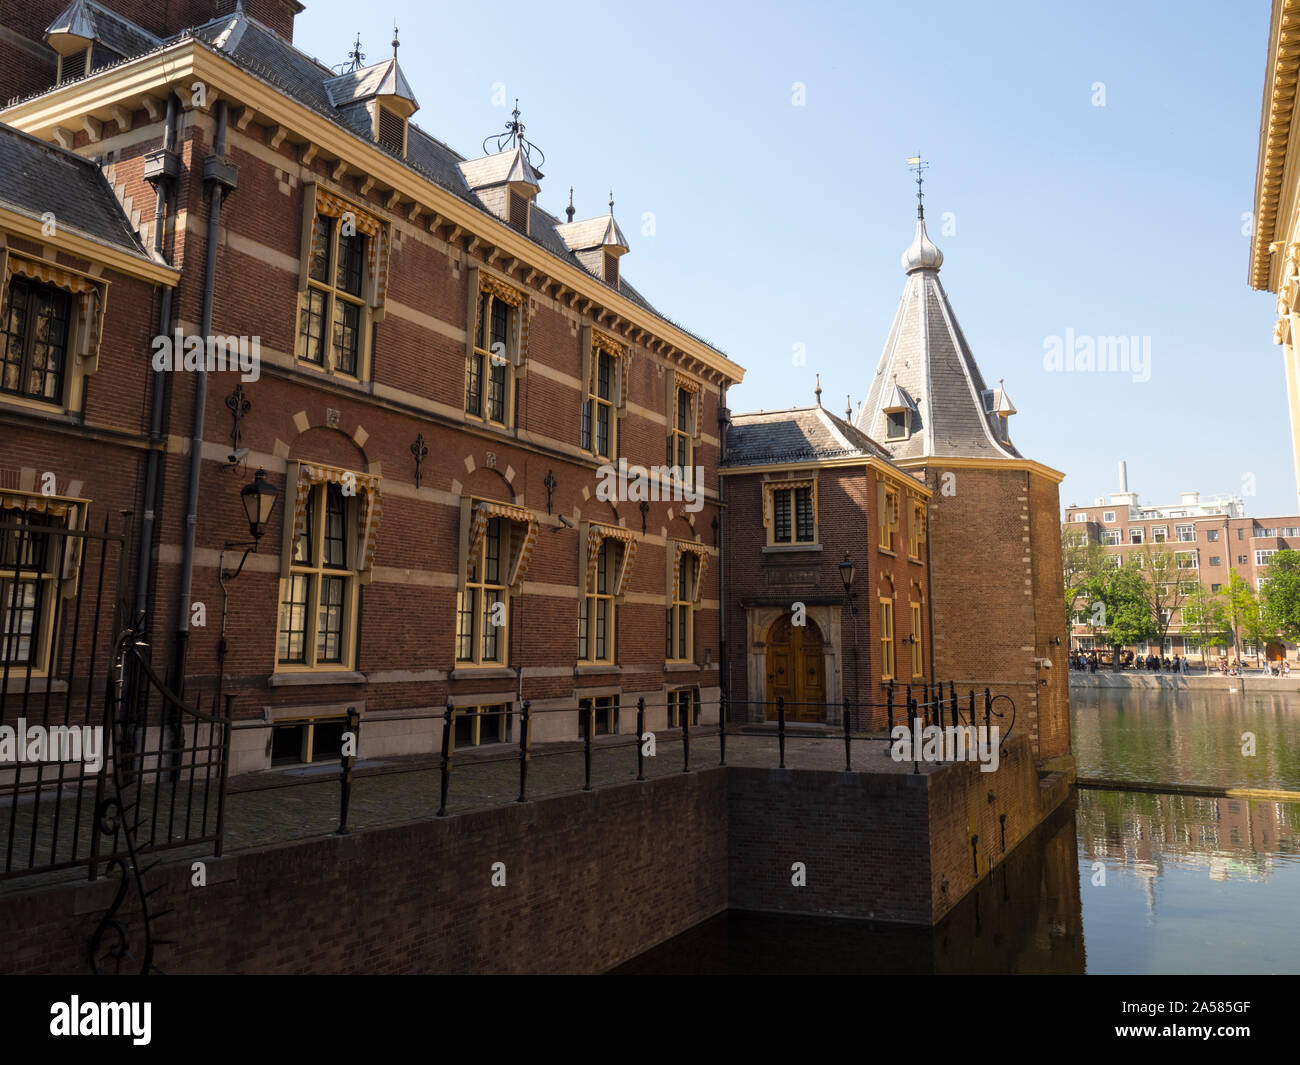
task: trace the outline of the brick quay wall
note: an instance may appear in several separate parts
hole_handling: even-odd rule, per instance
[[[931,925],[983,879],[1069,792],[1069,780],[1037,777],[1025,735],[1009,739],[998,772],[983,774],[975,763],[922,767],[918,775],[882,757],[880,771],[845,773],[822,769],[712,768],[461,814],[238,852],[206,863],[207,886],[193,887],[190,860],[169,862],[148,875],[155,909],[176,908],[157,923],[156,934],[177,941],[159,949],[158,962],[167,973],[449,973],[604,972],[731,907]],[[16,891],[0,899],[0,973],[84,973],[91,934],[112,899],[115,880]],[[118,916],[129,923],[137,956],[143,947],[133,894]],[[969,841],[980,835],[978,876]],[[998,832],[1000,814],[1008,815],[1004,851]]]

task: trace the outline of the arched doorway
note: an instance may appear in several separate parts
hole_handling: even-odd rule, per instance
[[[785,700],[787,721],[823,723],[826,719],[826,707],[824,643],[820,629],[810,618],[802,625],[793,625],[790,612],[773,621],[766,640],[767,690],[767,718],[774,721],[778,715],[776,703],[779,696]]]

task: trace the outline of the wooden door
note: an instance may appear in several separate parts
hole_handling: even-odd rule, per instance
[[[790,615],[786,614],[773,623],[766,645],[768,693],[767,719],[776,720],[778,716],[777,699],[784,698],[786,706],[786,721],[824,723],[826,714],[825,701],[824,648],[820,630],[810,619],[804,626],[793,626]]]

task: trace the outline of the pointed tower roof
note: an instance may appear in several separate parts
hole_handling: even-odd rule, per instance
[[[326,81],[324,87],[335,107],[341,107],[378,96],[392,97],[405,102],[412,113],[419,108],[412,89],[403,73],[395,56],[373,65],[348,72]]]
[[[471,190],[508,183],[531,185],[534,196],[540,190],[540,175],[536,172],[521,147],[516,146],[503,151],[460,163],[459,167]]]
[[[625,252],[630,248],[614,217],[612,199],[608,214],[591,219],[558,225],[554,228],[567,246],[574,251],[603,247]]]
[[[1013,445],[1002,440],[996,403],[1005,403],[1002,413],[1014,413],[1002,391],[989,402],[990,393],[967,343],[938,276],[944,255],[927,235],[923,217],[918,217],[914,239],[900,259],[907,278],[899,306],[866,398],[853,424],[875,440],[887,439],[887,411],[913,410],[908,437],[887,443],[889,451],[897,459],[933,457],[1022,458]]]

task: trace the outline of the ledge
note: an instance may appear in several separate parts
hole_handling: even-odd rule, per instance
[[[448,675],[448,681],[461,681],[481,679],[516,679],[517,673],[513,667],[495,667],[477,668],[470,667],[454,669]]]
[[[622,674],[623,668],[617,664],[591,663],[575,665],[575,676],[587,676],[608,674],[613,675]]]
[[[707,668],[694,662],[690,663],[665,663],[664,668],[664,672],[669,673],[692,672],[703,672]]]
[[[367,681],[364,673],[353,671],[333,671],[329,672],[274,673],[266,680],[269,687],[363,684]]]
[[[0,692],[7,694],[21,695],[26,691],[32,694],[58,693],[62,694],[68,691],[68,681],[56,678],[52,680],[42,676],[31,676],[29,689],[27,676],[20,677],[11,675],[7,682],[0,678]]]
[[[820,542],[815,544],[777,545],[765,545],[762,549],[762,554],[820,553],[823,551],[823,546]]]

